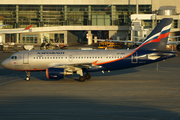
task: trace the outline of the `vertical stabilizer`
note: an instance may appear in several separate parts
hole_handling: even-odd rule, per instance
[[[138,50],[155,50],[162,51],[166,49],[166,45],[168,40],[169,32],[170,34],[171,24],[173,19],[171,18],[165,18],[161,20],[161,21],[154,29],[147,37],[144,41],[137,49]]]

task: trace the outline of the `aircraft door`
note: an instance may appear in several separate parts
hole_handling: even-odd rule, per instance
[[[23,54],[23,64],[29,64],[29,52],[28,54],[27,52]]]
[[[138,63],[138,53],[136,51],[135,53],[131,55],[131,63]]]

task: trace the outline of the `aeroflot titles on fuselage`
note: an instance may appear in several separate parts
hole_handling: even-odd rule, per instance
[[[64,54],[66,52],[39,52],[36,54]]]

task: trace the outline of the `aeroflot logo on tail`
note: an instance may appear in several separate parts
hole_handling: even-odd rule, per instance
[[[39,52],[36,54],[64,54],[66,52]]]

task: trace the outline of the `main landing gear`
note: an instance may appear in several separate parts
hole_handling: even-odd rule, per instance
[[[91,77],[92,76],[88,73],[87,72],[85,76],[80,76],[79,79],[80,82],[84,82],[85,80],[89,80]]]
[[[30,79],[30,72],[27,72],[26,70],[27,75],[25,79],[27,81],[31,80]]]

